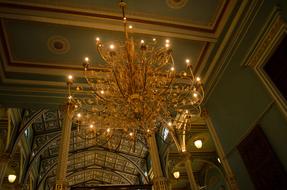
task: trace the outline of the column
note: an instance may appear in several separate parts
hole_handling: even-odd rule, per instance
[[[159,156],[158,149],[154,133],[153,133],[148,137],[149,151],[151,157],[153,173],[154,174],[153,183],[154,190],[168,190],[167,180],[163,175],[162,169],[161,168],[161,164]]]
[[[183,153],[185,157],[184,160],[185,158],[185,162],[186,172],[187,172],[190,185],[191,190],[199,190],[198,186],[194,177],[192,166],[192,162],[190,153]]]
[[[4,153],[3,152],[0,156],[0,190],[3,182],[3,180],[6,174],[6,169],[8,166],[8,165],[10,158],[10,154]]]
[[[56,181],[55,190],[62,190],[67,189],[67,185],[66,176],[68,160],[69,148],[71,130],[73,113],[74,113],[74,106],[72,103],[68,103],[65,107],[65,113],[61,134],[61,140],[59,150],[58,161],[56,177]]]

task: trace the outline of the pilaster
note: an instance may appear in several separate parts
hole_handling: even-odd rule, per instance
[[[167,179],[163,176],[163,172],[162,172],[160,160],[158,150],[154,132],[153,134],[152,132],[148,138],[149,150],[151,158],[152,163],[152,167],[154,175],[153,184],[154,190],[168,190],[168,188]]]
[[[62,130],[60,145],[59,150],[58,161],[56,177],[56,181],[55,190],[62,190],[67,189],[66,173],[67,173],[68,158],[69,148],[71,130],[73,113],[74,113],[74,106],[72,103],[68,103],[65,107],[65,114],[63,123]]]

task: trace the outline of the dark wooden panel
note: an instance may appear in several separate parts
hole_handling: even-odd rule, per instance
[[[256,189],[259,190],[287,190],[287,177],[286,172],[283,167],[272,148],[270,144],[261,127],[256,126],[252,131],[238,146],[239,153],[240,153],[246,167]],[[283,148],[286,145],[282,145]]]

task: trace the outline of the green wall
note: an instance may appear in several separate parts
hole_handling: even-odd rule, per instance
[[[208,110],[213,123],[220,139],[230,165],[235,174],[240,189],[245,190],[252,190],[254,187],[236,147],[248,133],[251,127],[258,123],[261,125],[275,152],[281,161],[287,172],[287,152],[285,146],[287,143],[286,133],[287,135],[287,116],[284,116],[276,103],[269,107],[274,100],[271,96],[262,82],[252,68],[246,68],[241,66],[247,53],[251,50],[267,19],[275,5],[279,6],[285,19],[287,18],[287,2],[282,0],[274,1],[270,1],[264,1],[259,11],[250,26],[246,34],[232,56],[229,60],[223,74],[220,78],[218,83],[207,100],[206,106]]]

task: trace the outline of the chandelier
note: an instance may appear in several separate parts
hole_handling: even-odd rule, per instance
[[[157,130],[160,126],[170,126],[174,123],[176,116],[181,114],[200,115],[201,111],[200,106],[204,97],[204,93],[200,78],[194,76],[192,69],[191,61],[186,59],[186,71],[177,71],[175,65],[172,54],[172,50],[170,40],[166,40],[164,45],[161,46],[155,38],[146,41],[142,39],[134,39],[129,32],[132,27],[127,25],[127,19],[125,15],[125,11],[126,3],[122,1],[119,4],[122,10],[122,20],[124,28],[124,40],[111,43],[103,43],[98,36],[96,42],[97,52],[104,61],[103,66],[99,68],[92,64],[90,59],[86,57],[83,63],[83,74],[85,81],[84,85],[73,87],[73,77],[69,75],[67,84],[69,89],[68,100],[74,103],[76,108],[76,112],[74,120],[78,125],[79,134],[86,138],[92,138],[103,135],[108,136],[115,130],[121,130],[130,136],[135,136],[140,133],[146,135]]]

